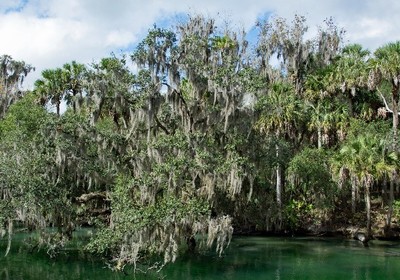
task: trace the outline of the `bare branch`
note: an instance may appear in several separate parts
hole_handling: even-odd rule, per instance
[[[393,110],[390,109],[387,102],[385,98],[379,89],[377,87],[378,94],[379,92],[381,99],[382,97],[383,103],[384,101],[386,111],[393,114]],[[400,116],[400,112],[398,112],[399,117]]]

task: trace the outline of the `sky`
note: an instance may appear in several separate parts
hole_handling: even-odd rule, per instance
[[[198,13],[233,23],[238,27],[250,31],[257,19],[266,15],[274,15],[286,18],[290,21],[297,14],[305,16],[311,33],[316,30],[318,25],[322,25],[324,19],[332,17],[338,25],[346,30],[345,40],[349,43],[359,43],[372,51],[378,47],[390,42],[400,40],[400,1],[395,0],[248,0],[0,0],[0,55],[9,54],[16,60],[22,60],[34,66],[37,70],[27,77],[24,88],[32,87],[34,80],[38,79],[42,70],[60,67],[65,63],[75,60],[81,63],[91,63],[109,55],[112,51],[117,54],[133,50],[134,46],[142,40],[154,23],[160,24],[173,23],[179,15]]]

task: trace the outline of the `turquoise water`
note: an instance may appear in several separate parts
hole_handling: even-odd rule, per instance
[[[217,257],[212,251],[206,255],[199,255],[183,256],[174,263],[164,268],[159,275],[147,274],[135,275],[112,272],[101,262],[81,258],[78,252],[71,254],[62,255],[56,259],[50,259],[44,254],[28,254],[15,248],[6,258],[0,255],[0,279],[13,280],[42,279],[143,279],[262,279],[319,279],[400,279],[400,242],[393,242],[371,241],[369,248],[356,241],[349,240],[311,238],[282,238],[260,237],[235,237],[231,245],[222,257]],[[0,241],[2,245],[4,249],[4,241]]]

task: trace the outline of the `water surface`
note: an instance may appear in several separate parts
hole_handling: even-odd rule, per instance
[[[0,260],[0,279],[11,280],[46,279],[59,279],[63,280],[82,279],[155,279],[159,278],[168,279],[277,279],[313,279],[317,280],[330,279],[400,279],[400,242],[393,242],[371,241],[369,247],[364,247],[361,243],[351,240],[312,238],[235,237],[231,245],[222,257],[218,257],[213,251],[203,255],[188,255],[180,258],[174,263],[164,268],[158,276],[151,274],[133,276],[128,270],[128,275],[111,271],[102,262],[82,258],[78,251],[68,254],[62,255],[56,259],[49,259],[45,253],[36,253],[30,254],[15,248],[6,259],[1,253]],[[1,240],[2,254],[5,241]]]

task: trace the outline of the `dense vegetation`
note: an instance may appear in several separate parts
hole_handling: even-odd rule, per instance
[[[368,236],[395,236],[399,214],[399,160],[398,113],[400,81],[400,42],[389,43],[371,53],[360,45],[343,45],[343,31],[330,20],[325,21],[314,38],[308,39],[305,17],[297,16],[290,22],[278,17],[257,23],[258,36],[256,42],[248,42],[245,34],[227,26],[218,29],[212,19],[194,16],[172,30],[154,27],[130,56],[110,56],[90,65],[71,62],[60,68],[43,71],[32,92],[21,91],[22,80],[33,68],[6,55],[0,56],[0,234],[11,242],[15,229],[39,232],[35,245],[44,246],[51,255],[67,244],[76,228],[86,226],[96,229],[85,250],[106,258],[119,270],[126,265],[151,262],[162,265],[174,260],[185,250],[191,251],[213,246],[220,255],[228,244],[233,233],[270,232],[282,233],[300,231],[323,232],[347,228],[364,229]]]

